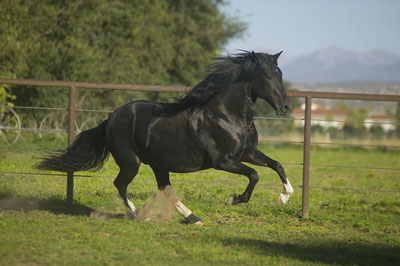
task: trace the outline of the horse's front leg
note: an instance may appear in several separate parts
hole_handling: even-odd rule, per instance
[[[235,205],[240,203],[244,203],[249,201],[253,191],[259,179],[257,172],[253,169],[239,162],[233,161],[225,161],[217,165],[216,169],[223,170],[232,173],[244,175],[249,178],[249,183],[244,192],[240,195],[232,194],[228,200],[226,205]]]
[[[284,170],[280,163],[270,158],[257,149],[255,149],[249,156],[246,161],[252,164],[260,166],[266,166],[272,169],[277,172],[280,177],[283,184],[283,190],[278,197],[277,202],[278,205],[285,204],[287,203],[291,195],[294,191],[292,186],[287,178]]]

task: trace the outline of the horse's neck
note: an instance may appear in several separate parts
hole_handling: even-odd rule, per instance
[[[221,92],[214,103],[217,112],[236,119],[244,120],[250,123],[253,123],[254,105],[251,99],[251,90],[249,86],[244,84],[235,84],[229,88]]]

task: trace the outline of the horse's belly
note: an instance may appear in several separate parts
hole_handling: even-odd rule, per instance
[[[166,143],[160,143],[154,146],[150,145],[146,153],[147,153],[146,160],[143,162],[149,164],[153,167],[169,171],[170,172],[176,172],[180,173],[189,172],[193,172],[212,167],[208,159],[205,152],[200,149],[189,144],[182,143],[178,141],[171,140]]]
[[[165,118],[154,121],[147,126],[146,131],[136,137],[141,139],[136,141],[140,144],[140,152],[139,156],[143,162],[150,165],[155,168],[158,168],[172,172],[192,172],[211,167],[205,150],[188,129],[188,125],[185,119],[171,118],[172,119]]]

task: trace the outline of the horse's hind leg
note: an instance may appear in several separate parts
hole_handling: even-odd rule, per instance
[[[203,221],[198,217],[191,212],[180,200],[178,200],[174,203],[176,209],[180,214],[184,216],[186,222],[199,225],[203,225]],[[160,191],[164,190],[169,186],[171,186],[169,176],[169,172],[167,171],[161,171],[153,168],[153,171],[156,177],[158,188]]]
[[[132,202],[128,199],[127,192],[127,188],[138,172],[138,170],[140,165],[140,161],[137,157],[136,160],[133,161],[128,164],[126,163],[122,164],[122,163],[117,161],[117,162],[120,167],[120,171],[117,177],[114,181],[114,185],[118,190],[119,194],[128,208],[129,212],[128,214],[134,219],[136,218],[137,212],[136,208]]]

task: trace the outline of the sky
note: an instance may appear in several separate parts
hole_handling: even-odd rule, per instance
[[[225,52],[234,53],[239,49],[250,50],[273,53],[283,50],[285,55],[291,57],[308,54],[317,50],[333,46],[360,52],[375,50],[383,50],[400,55],[400,0],[228,0],[228,5],[223,8],[223,12],[231,16],[235,16],[247,23],[248,29],[242,38],[231,40],[225,47]]]

